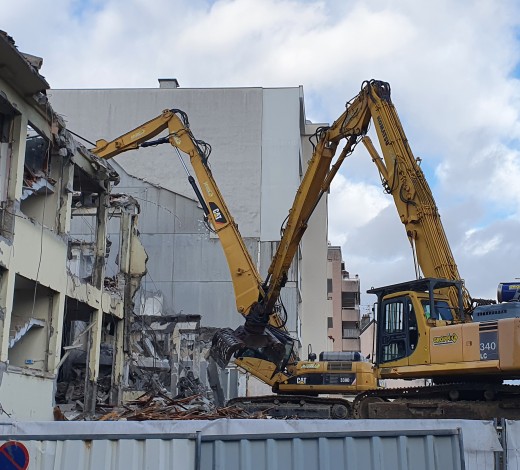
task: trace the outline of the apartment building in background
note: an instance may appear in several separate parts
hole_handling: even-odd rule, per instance
[[[357,275],[352,278],[346,268],[342,255],[341,246],[329,246],[327,258],[327,293],[329,305],[329,313],[327,319],[327,327],[330,351],[356,352],[361,352],[360,333],[360,281]]]

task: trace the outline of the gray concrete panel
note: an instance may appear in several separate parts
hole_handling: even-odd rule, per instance
[[[164,189],[156,188],[142,181],[142,186],[133,186],[117,187],[119,191],[134,197],[138,201],[141,210],[138,221],[140,232],[149,233],[203,233],[208,232],[203,223],[203,212],[197,202]]]
[[[174,262],[174,241],[175,235],[171,234],[155,234],[141,233],[140,239],[148,255],[149,259],[147,266],[148,275],[156,282],[169,282],[173,281]]]
[[[262,208],[261,241],[280,240],[279,228],[288,213],[300,182],[300,156],[301,150],[300,117],[300,89],[296,88],[284,89],[265,89],[263,96],[262,134],[262,179],[261,188]]]
[[[279,242],[264,241],[260,243],[260,265],[259,272],[264,279],[266,276],[272,260],[276,252]],[[288,272],[288,281],[300,282],[299,281],[297,266],[298,261],[295,257]]]
[[[176,195],[173,213],[175,225],[175,232],[181,234],[194,234],[197,236],[208,236],[208,230],[203,222],[204,218],[204,214],[202,209],[198,203],[185,197],[180,195]],[[162,193],[158,203],[164,206],[163,198]]]
[[[287,312],[287,318],[286,327],[295,338],[297,331],[298,309],[298,295],[297,288],[291,283],[285,287],[282,291],[281,295],[281,299],[285,308]]]
[[[95,241],[96,237],[96,218],[91,216],[76,216],[71,219],[71,229],[70,233],[72,238],[75,238],[88,241]]]
[[[222,281],[231,282],[230,274],[221,244],[218,239],[209,239],[203,236],[197,237],[190,235],[177,234],[174,240],[174,279],[180,281],[202,281],[206,282],[217,281]]]
[[[270,265],[273,257],[276,252],[278,242],[265,241],[260,243],[260,248],[259,271],[264,279],[267,274]]]
[[[138,201],[141,211],[138,218],[138,225],[140,233],[153,233],[170,234],[175,232],[176,220],[176,210],[175,203],[176,199],[174,194],[168,191],[159,189],[145,183],[140,187],[136,186],[132,187],[121,187],[117,189],[124,193],[133,196]]]
[[[210,164],[215,178],[244,236],[260,236],[260,188],[262,148],[262,88],[216,89],[180,89],[68,90],[54,90],[49,94],[53,105],[66,118],[71,129],[92,141],[101,138],[110,140],[134,128],[158,115],[166,108],[179,108],[187,112],[194,135],[210,144],[213,149]],[[194,197],[175,151],[167,145],[125,153],[115,158],[128,173],[189,197]]]
[[[224,327],[230,327],[234,328],[243,323],[242,317],[237,313],[236,304],[234,299],[233,288],[231,282],[213,282],[173,282],[173,309],[178,313],[195,314],[202,314],[201,326]]]

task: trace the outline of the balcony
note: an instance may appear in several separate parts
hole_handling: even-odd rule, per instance
[[[360,334],[360,329],[358,328],[344,328],[342,332],[342,335],[343,339],[355,339],[359,338]]]
[[[348,338],[350,339],[343,339],[342,342],[342,351],[360,351],[360,346],[361,346],[359,337],[356,339],[352,338]]]
[[[360,312],[359,307],[355,307],[357,308],[342,308],[341,313],[342,322],[343,321],[350,321],[359,322],[360,320]]]

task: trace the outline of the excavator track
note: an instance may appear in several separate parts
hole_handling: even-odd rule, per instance
[[[251,414],[260,413],[277,418],[322,419],[480,419],[489,420],[497,418],[520,419],[520,386],[469,382],[417,387],[373,390],[361,393],[351,401],[345,398],[315,397],[303,395],[281,395],[250,397],[239,397],[228,401],[227,405],[240,407]]]
[[[333,398],[317,397],[302,395],[274,395],[272,396],[244,397],[233,398],[227,402],[227,406],[236,406],[241,408],[251,414],[255,414],[259,413],[277,418],[321,419],[347,419],[352,417],[352,402],[342,398]]]
[[[437,418],[468,419],[492,419],[497,418],[520,419],[520,386],[485,383],[464,382],[439,385],[393,389],[381,389],[364,392],[355,397],[352,408],[352,417],[359,419],[420,419]]]

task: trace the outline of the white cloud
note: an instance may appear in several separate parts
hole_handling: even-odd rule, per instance
[[[390,199],[383,194],[382,189],[366,183],[360,182],[355,183],[345,178],[342,174],[337,174],[331,185],[331,196],[329,202],[329,238],[332,244],[341,245],[348,242],[349,235],[352,231],[364,226],[377,217],[381,211],[390,205]]]
[[[502,241],[502,236],[498,235],[494,235],[490,237],[482,239],[479,235],[480,229],[471,229],[466,232],[464,243],[464,249],[469,256],[481,257],[489,254],[495,251],[499,248]]]
[[[44,57],[43,73],[54,88],[156,87],[158,77],[177,77],[183,87],[222,86],[305,86],[307,117],[318,122],[331,122],[342,113],[345,102],[357,93],[363,80],[373,78],[390,81],[395,103],[415,155],[422,157],[460,270],[474,296],[493,291],[495,279],[508,280],[520,264],[520,250],[515,247],[520,217],[520,149],[520,83],[513,75],[520,58],[519,40],[520,4],[514,0],[492,0],[419,2],[415,0],[190,0],[20,0],[2,5],[2,28],[14,37],[21,50]],[[408,243],[390,198],[381,193],[376,170],[358,148],[334,183],[331,196],[331,240],[344,244],[344,255],[351,272],[359,272],[364,286],[402,281],[414,274]]]

